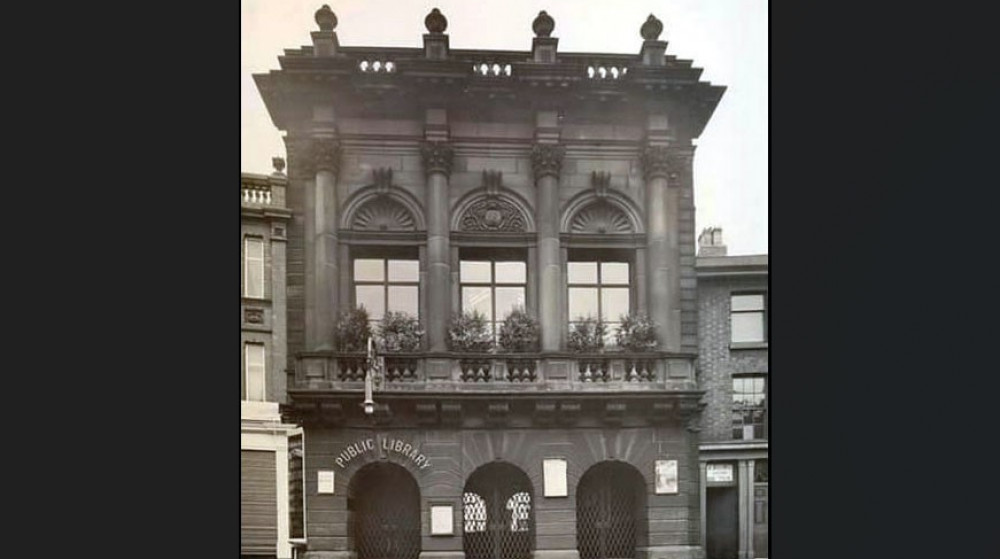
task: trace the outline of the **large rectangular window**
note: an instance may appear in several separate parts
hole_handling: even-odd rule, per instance
[[[404,313],[419,319],[419,259],[356,258],[353,262],[353,270],[355,297],[355,306],[365,306],[373,323],[381,320],[387,311]]]
[[[622,316],[630,313],[631,293],[630,280],[631,274],[630,263],[625,261],[595,260],[575,260],[567,262],[568,305],[570,324],[582,318],[590,317],[597,318],[605,324],[605,345],[612,344]]]
[[[732,378],[733,386],[733,416],[732,423],[734,439],[743,440],[762,439],[766,438],[766,377],[757,375],[755,376],[740,376]]]
[[[266,401],[265,376],[265,345],[257,343],[247,343],[245,346],[245,395],[244,399],[248,401]]]
[[[247,298],[264,298],[264,244],[263,239],[250,237],[245,238],[244,261],[245,268],[244,281],[244,293]]]
[[[731,342],[736,343],[743,343],[766,342],[766,293],[746,293],[744,294],[732,294],[731,299]]]
[[[498,335],[499,324],[515,307],[524,307],[526,303],[527,269],[526,262],[509,257],[487,258],[471,257],[460,261],[461,306],[463,312],[476,310],[486,316],[491,325],[494,336]]]

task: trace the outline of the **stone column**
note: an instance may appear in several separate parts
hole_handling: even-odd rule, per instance
[[[668,177],[669,173],[668,148],[661,146],[647,146],[641,156],[645,182],[646,223],[647,248],[646,252],[647,274],[647,301],[649,317],[656,323],[660,350],[677,350],[671,347],[671,341],[675,336],[676,327],[671,319],[671,290],[673,283],[671,276],[678,273],[677,264],[670,259],[671,229],[677,225],[669,220],[668,203]]]
[[[427,250],[427,273],[428,283],[426,291],[428,299],[426,325],[429,348],[432,352],[447,351],[447,329],[451,314],[451,291],[449,181],[453,159],[453,148],[446,141],[427,141],[422,146],[421,152],[426,178]]]
[[[337,245],[337,215],[336,182],[339,170],[341,148],[339,144],[333,137],[315,137],[311,146],[311,164],[315,178],[311,195],[307,197],[306,212],[306,313],[312,315],[312,320],[307,322],[307,348],[312,349],[333,349],[334,324],[338,310],[337,275],[338,264]]]
[[[538,311],[541,330],[541,350],[546,351],[556,351],[560,349],[562,328],[561,327],[560,304],[562,292],[559,228],[559,178],[564,148],[556,144],[534,144],[531,156],[537,191],[536,200],[537,253],[538,287]]]

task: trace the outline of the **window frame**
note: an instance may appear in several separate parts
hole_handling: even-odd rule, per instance
[[[486,317],[493,334],[494,341],[498,341],[500,327],[505,317],[497,315],[497,288],[521,288],[523,292],[523,308],[528,311],[529,286],[531,282],[531,275],[529,257],[526,250],[512,249],[462,249],[459,254],[458,265],[458,307],[460,313],[464,313],[468,310],[465,304],[464,287],[487,287],[490,291],[490,314]],[[496,266],[498,262],[503,263],[515,262],[524,265],[524,279],[522,283],[497,283]],[[490,262],[490,282],[474,281],[464,281],[461,271],[463,262]]]
[[[570,290],[574,288],[592,288],[597,289],[597,314],[596,318],[606,326],[606,335],[605,346],[614,346],[616,338],[617,326],[621,322],[614,317],[608,321],[601,319],[603,303],[602,290],[607,289],[626,289],[629,297],[627,313],[631,315],[636,315],[637,303],[636,268],[634,251],[610,250],[583,250],[575,253],[571,250],[567,256],[564,270],[566,306],[566,324],[570,332],[577,321],[570,308]],[[570,281],[569,268],[572,263],[596,263],[597,267],[596,283],[575,283]],[[627,284],[602,284],[602,267],[604,263],[628,264]]]
[[[760,441],[768,439],[769,404],[768,391],[769,380],[767,374],[754,373],[746,374],[732,375],[731,380],[730,416],[731,420],[730,431],[732,440],[749,441]],[[737,393],[735,385],[737,380],[750,380],[752,379],[761,379],[763,385],[761,390],[762,402],[760,406],[743,406],[736,408],[736,397]],[[737,413],[741,414],[740,430],[749,425],[754,427],[754,436],[748,439],[741,433],[737,437],[735,422]],[[757,410],[761,410],[761,419],[760,423],[753,422],[749,423],[745,422],[747,412],[752,413]],[[757,392],[744,392],[738,394],[757,394]],[[756,436],[759,424],[760,437]]]
[[[260,236],[250,235],[245,235],[243,256],[244,264],[243,268],[244,278],[244,285],[243,294],[245,298],[260,300],[266,299],[266,247],[267,245],[264,238]],[[259,261],[260,275],[259,285],[260,291],[259,295],[255,295],[251,293],[250,269],[251,261]],[[251,258],[250,253],[250,246],[251,242],[258,243],[261,247],[259,259],[255,257]]]
[[[248,341],[244,343],[244,378],[243,401],[252,402],[267,402],[267,367],[266,363],[267,355],[266,344],[261,342],[256,342]],[[250,391],[251,385],[250,381],[251,373],[251,365],[250,352],[251,348],[260,348],[261,354],[260,371],[261,381],[261,385],[263,393],[260,399],[255,399],[251,397]]]
[[[749,349],[766,348],[769,342],[768,329],[768,320],[769,294],[768,290],[740,290],[730,292],[729,297],[729,344],[731,349]],[[760,314],[762,334],[762,339],[758,341],[735,341],[734,336],[733,319],[734,315],[749,315],[752,314]],[[733,300],[735,296],[760,295],[762,298],[762,308],[751,310],[733,310]]]
[[[417,295],[415,319],[421,320],[421,288],[420,284],[421,262],[418,255],[405,255],[394,251],[376,252],[366,252],[351,255],[350,260],[351,295],[354,308],[358,306],[358,296],[357,287],[362,286],[377,286],[382,287],[383,313],[390,312],[389,297],[389,288],[396,286],[415,287]],[[389,261],[407,261],[417,263],[417,278],[412,281],[394,281],[389,279]],[[359,260],[382,260],[382,280],[358,280],[356,275],[355,264]],[[381,318],[370,318],[370,323],[374,326],[381,322]]]

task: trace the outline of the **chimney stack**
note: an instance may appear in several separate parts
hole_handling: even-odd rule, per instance
[[[727,255],[727,247],[723,244],[722,235],[722,228],[716,227],[704,228],[699,236],[698,241],[699,248],[698,253],[698,257],[718,257]]]

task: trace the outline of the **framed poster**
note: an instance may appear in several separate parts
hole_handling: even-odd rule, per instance
[[[678,494],[678,464],[677,460],[655,460],[655,494]]]
[[[454,517],[452,505],[431,505],[431,535],[453,535],[454,531]]]
[[[709,483],[732,483],[734,479],[733,472],[733,464],[713,464],[709,463],[706,468],[706,478]]]
[[[318,494],[334,494],[335,471],[329,470],[320,470],[318,473]]]
[[[565,459],[545,459],[543,463],[544,497],[564,497],[568,496],[567,483],[567,463]]]

